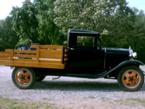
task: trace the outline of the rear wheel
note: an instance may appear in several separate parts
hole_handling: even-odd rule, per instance
[[[13,72],[12,73],[12,78],[13,82],[18,88],[22,89],[26,89],[30,88],[34,85],[35,81],[35,74],[32,69],[24,68],[15,68]]]
[[[118,81],[121,88],[126,91],[135,91],[139,90],[142,86],[144,82],[144,76],[143,72],[138,68],[140,67],[134,66],[130,66],[123,68],[120,72],[118,76]]]

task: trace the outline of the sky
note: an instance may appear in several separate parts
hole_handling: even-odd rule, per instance
[[[22,2],[25,0],[0,0],[0,19],[5,19],[9,14],[12,9],[13,6],[20,6],[18,7],[22,6]]]
[[[143,10],[145,13],[145,0],[127,0],[127,2],[128,2],[130,7],[135,7],[140,10]]]
[[[0,0],[0,19],[4,19],[8,16],[11,11],[13,6],[16,6],[21,7],[24,0]],[[144,10],[145,13],[145,0],[127,0],[129,4],[130,7],[135,7],[139,9],[140,11],[141,9]]]

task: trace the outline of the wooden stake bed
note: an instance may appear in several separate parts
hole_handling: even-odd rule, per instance
[[[64,48],[63,46],[55,45],[32,45],[31,50],[22,50],[8,49],[4,50],[6,51],[0,52],[0,65],[3,65],[15,67],[23,67],[40,68],[45,68],[60,69],[64,69],[63,58],[63,54]]]

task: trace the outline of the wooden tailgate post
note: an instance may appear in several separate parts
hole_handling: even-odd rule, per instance
[[[36,47],[37,53],[37,57],[36,55],[37,59],[38,64],[39,63],[40,51],[40,46],[38,44]]]

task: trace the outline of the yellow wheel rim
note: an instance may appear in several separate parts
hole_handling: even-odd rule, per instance
[[[125,71],[122,77],[122,81],[124,86],[128,88],[135,88],[140,84],[141,80],[141,76],[138,71],[134,70],[129,70]]]
[[[15,76],[16,80],[16,82],[20,85],[28,85],[31,81],[31,73],[26,69],[22,69],[18,70],[18,71]]]

